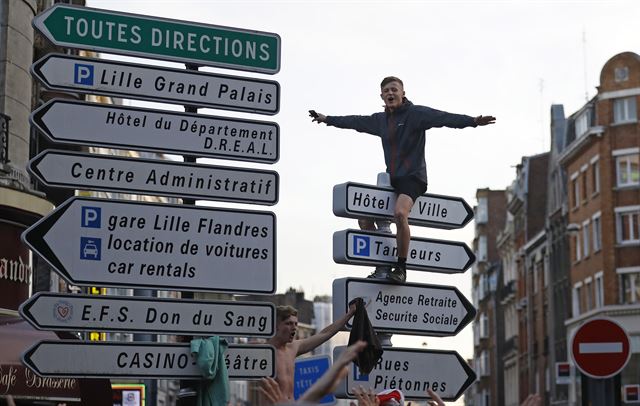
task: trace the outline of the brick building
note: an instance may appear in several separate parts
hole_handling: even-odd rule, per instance
[[[496,238],[499,232],[504,228],[506,200],[504,190],[478,189],[476,195],[478,204],[475,208],[475,236],[473,244],[477,259],[472,271],[473,283],[473,300],[478,311],[474,327],[474,363],[479,380],[473,388],[474,406],[486,406],[498,403],[502,404],[504,400],[504,386],[502,360],[499,356],[502,351],[504,332],[502,309],[500,302],[502,264],[499,258]]]
[[[597,95],[567,118],[562,105],[551,105],[551,150],[547,153],[523,158],[516,171],[516,177],[505,193],[506,205],[503,226],[494,239],[499,269],[482,259],[485,243],[482,238],[494,219],[485,219],[479,203],[474,245],[478,254],[478,263],[473,272],[473,291],[478,317],[474,331],[474,360],[479,376],[472,401],[474,405],[519,405],[530,393],[539,392],[545,405],[620,404],[620,385],[634,385],[640,382],[640,210],[640,128],[638,124],[638,96],[640,92],[640,56],[626,51],[611,58],[602,69]],[[595,317],[609,317],[624,327],[631,337],[631,360],[619,376],[605,380],[595,380],[582,375],[571,367],[570,341],[574,332],[581,324]],[[573,371],[569,376],[558,376],[559,369]],[[500,276],[494,283],[494,271]]]
[[[606,62],[601,72],[597,95],[567,119],[567,139],[570,143],[559,159],[568,177],[568,218],[570,234],[570,247],[571,318],[566,322],[568,338],[584,322],[592,318],[605,316],[614,319],[626,329],[632,340],[632,359],[621,374],[621,384],[637,384],[640,380],[640,359],[633,344],[640,336],[640,208],[640,130],[638,126],[638,96],[640,92],[640,56],[630,51],[616,55]],[[593,402],[609,402],[618,390],[604,381],[588,380],[583,377],[574,381],[570,389],[570,399],[580,401],[581,395]]]
[[[547,325],[549,349],[548,354],[549,368],[551,372],[549,379],[549,404],[560,405],[568,405],[568,388],[565,380],[556,378],[558,368],[567,367],[569,358],[565,322],[571,316],[570,285],[570,269],[567,224],[568,207],[567,202],[567,178],[566,173],[560,164],[559,159],[565,148],[566,140],[566,121],[563,106],[554,104],[551,108],[551,148],[549,154],[549,165],[547,181],[546,254],[549,272],[546,281],[548,314],[552,317],[547,317]]]

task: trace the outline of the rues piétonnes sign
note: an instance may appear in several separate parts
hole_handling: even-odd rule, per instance
[[[281,41],[277,34],[237,28],[191,22],[106,10],[57,4],[34,18],[33,25],[51,41],[59,46],[84,49],[178,62],[191,63],[272,74],[278,73],[280,67]]]
[[[226,209],[88,198],[71,198],[23,233],[23,240],[62,276],[72,284],[155,288],[242,293],[274,293],[276,284],[276,218],[273,212]]]
[[[277,123],[153,109],[100,104],[58,99],[53,99],[31,113],[30,120],[42,133],[54,142],[82,145],[88,145],[176,154],[194,155],[202,157],[273,164],[279,160],[279,127]],[[68,117],[75,118],[69,122]]]
[[[476,379],[476,374],[466,363],[456,351],[424,350],[416,349],[384,347],[384,352],[372,371],[367,375],[360,375],[354,363],[350,364],[348,377],[337,387],[336,398],[355,398],[354,388],[359,386],[372,389],[375,393],[388,389],[397,389],[402,391],[407,399],[423,400],[428,398],[427,389],[431,389],[445,401],[453,401],[459,398],[463,393]],[[347,347],[335,347],[334,352],[334,360],[343,350]]]

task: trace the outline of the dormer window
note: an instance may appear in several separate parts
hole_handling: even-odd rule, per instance
[[[575,123],[575,134],[576,138],[578,138],[585,134],[589,128],[590,125],[589,120],[589,110],[586,110],[583,112],[576,118]]]

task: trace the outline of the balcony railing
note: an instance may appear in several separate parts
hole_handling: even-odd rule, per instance
[[[9,122],[11,118],[4,114],[0,113],[0,163],[5,164],[9,162]]]

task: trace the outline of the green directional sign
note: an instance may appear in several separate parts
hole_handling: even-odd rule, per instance
[[[56,4],[34,18],[33,25],[55,44],[59,46],[173,61],[272,74],[278,73],[280,67],[281,40],[278,34],[148,16],[62,4]]]

